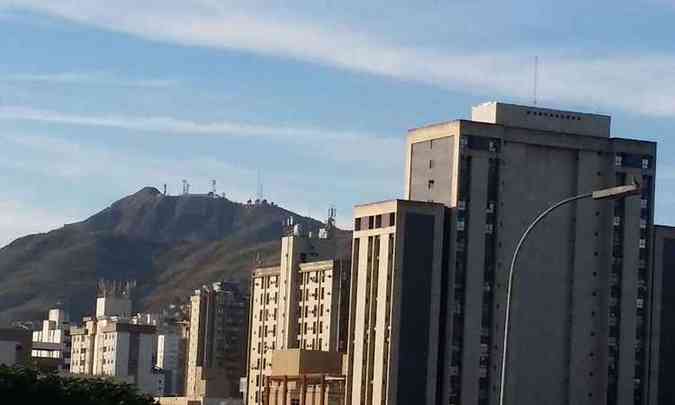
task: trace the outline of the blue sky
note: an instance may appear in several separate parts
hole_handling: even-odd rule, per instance
[[[148,184],[160,188],[166,182],[170,193],[177,194],[182,179],[187,179],[195,192],[208,192],[212,178],[230,198],[243,201],[255,195],[257,172],[261,171],[266,198],[298,212],[322,218],[330,204],[337,206],[339,225],[348,226],[353,204],[402,196],[403,184],[403,140],[407,129],[432,122],[468,117],[470,105],[489,100],[531,103],[533,57],[539,56],[539,105],[613,115],[613,135],[659,141],[657,221],[675,225],[675,140],[671,137],[675,115],[675,0],[631,1],[532,1],[498,2],[479,0],[409,2],[387,1],[238,1],[193,0],[99,1],[0,0],[0,210],[0,246],[24,234],[51,229],[83,218]],[[355,166],[368,175],[353,176]]]

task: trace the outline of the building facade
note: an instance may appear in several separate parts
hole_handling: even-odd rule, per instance
[[[302,349],[290,349],[273,352],[273,365],[270,375],[266,376],[263,405],[292,405],[296,404],[313,405],[344,405],[345,377],[343,365],[343,354],[335,351],[306,350]]]
[[[15,328],[0,328],[0,365],[12,366],[16,365],[27,366],[31,365],[31,360],[32,342],[30,330]]]
[[[675,340],[675,320],[673,316],[675,312],[675,227],[661,226],[655,226],[654,237],[654,279],[653,286],[654,290],[651,322],[653,330],[651,345],[651,358],[650,365],[651,377],[649,381],[650,390],[649,405],[662,405],[675,403],[675,386],[671,383],[675,375],[675,349],[672,344]]]
[[[413,201],[395,200],[354,207],[354,221],[350,314],[346,404],[405,404],[414,401],[427,404],[439,403],[438,382],[440,378],[438,362],[442,357],[442,296],[444,253],[444,226],[448,209],[443,204]]]
[[[185,387],[187,356],[187,348],[188,334],[181,334],[181,330],[167,330],[158,334],[157,339],[157,366],[164,374],[165,380],[163,396],[180,396],[185,394]]]
[[[448,342],[440,356],[443,376],[439,380],[438,404],[497,404],[508,266],[517,241],[536,214],[561,199],[594,190],[639,181],[643,194],[616,201],[583,200],[556,211],[531,234],[519,257],[512,300],[511,328],[506,380],[506,400],[508,404],[594,404],[621,405],[645,403],[648,383],[647,351],[652,275],[652,239],[656,145],[650,142],[610,137],[610,117],[606,116],[490,102],[473,108],[471,120],[459,120],[410,130],[406,150],[406,199],[439,202],[451,209],[444,298],[443,341]]]
[[[70,373],[98,376],[105,376],[136,385],[142,392],[154,395],[162,394],[158,390],[158,376],[154,367],[156,360],[156,327],[152,325],[143,325],[131,323],[127,320],[112,317],[98,319],[84,318],[82,327],[71,327],[72,347]]]
[[[32,336],[33,344],[32,357],[54,359],[58,361],[58,368],[68,370],[70,369],[71,344],[70,329],[70,322],[68,314],[62,309],[59,308],[49,309],[48,319],[43,321],[41,330],[33,331]]]
[[[245,345],[246,341],[247,298],[236,283],[219,282],[196,290],[191,299],[191,307],[187,362],[186,397],[191,398],[237,398],[239,390],[239,378],[243,375],[246,355]]]
[[[156,370],[157,350],[156,325],[143,323],[156,318],[142,313],[131,317],[131,298],[130,293],[133,283],[122,283],[101,281],[98,286],[98,295],[96,303],[96,318],[84,317],[80,326],[72,326],[70,330],[71,340],[71,354],[70,373],[92,376],[104,376],[128,383],[136,385],[141,392],[156,396],[162,395],[164,377]]]
[[[289,229],[288,235],[282,238],[280,264],[276,266],[257,267],[252,275],[249,320],[248,368],[247,373],[247,404],[262,403],[265,386],[265,378],[270,375],[272,368],[272,351],[301,348],[309,350],[332,351],[344,350],[347,324],[350,264],[348,259],[336,258],[339,243],[328,229],[315,236],[303,232],[297,225],[294,230]]]

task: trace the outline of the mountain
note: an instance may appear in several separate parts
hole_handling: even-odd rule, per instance
[[[51,232],[23,237],[0,249],[0,322],[23,319],[42,319],[49,307],[61,300],[70,311],[73,319],[93,313],[97,280],[103,278],[113,280],[136,280],[135,299],[136,310],[157,310],[163,305],[186,298],[192,290],[205,283],[226,279],[240,282],[246,289],[255,258],[260,257],[266,265],[279,262],[280,240],[284,222],[289,216],[309,230],[321,228],[322,223],[265,202],[257,204],[242,204],[211,195],[194,195],[168,196],[151,187],[146,187],[134,194],[121,199],[102,211],[81,222],[67,225]],[[343,240],[344,251],[348,255],[349,232],[338,231],[336,236]]]

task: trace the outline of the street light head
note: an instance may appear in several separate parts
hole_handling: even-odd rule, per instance
[[[637,195],[641,193],[641,187],[638,181],[633,177],[632,184],[620,186],[613,187],[605,189],[594,191],[592,194],[592,198],[596,200],[609,199],[619,199],[634,195]]]

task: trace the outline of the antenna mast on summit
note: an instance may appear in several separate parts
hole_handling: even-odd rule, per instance
[[[261,173],[259,169],[258,168],[257,175],[257,194],[256,198],[261,201],[263,200],[263,185],[261,177]]]

